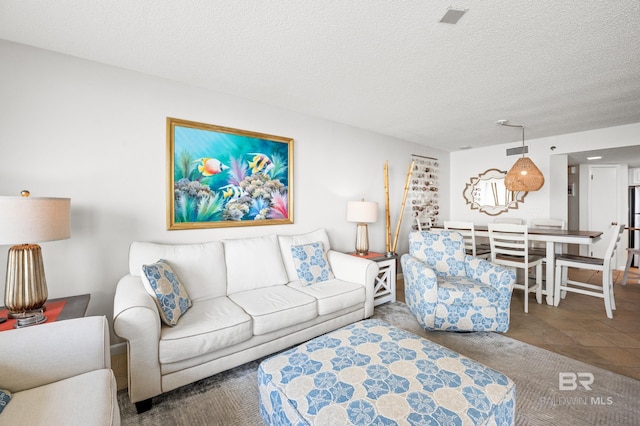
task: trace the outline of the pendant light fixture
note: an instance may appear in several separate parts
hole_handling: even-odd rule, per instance
[[[506,175],[504,183],[506,188],[511,191],[537,191],[544,185],[544,177],[540,171],[530,158],[525,157],[525,144],[524,146],[525,137],[524,132],[525,130],[523,125],[515,125],[507,124],[507,120],[500,120],[497,124],[510,127],[518,127],[522,129],[522,157],[518,159]]]

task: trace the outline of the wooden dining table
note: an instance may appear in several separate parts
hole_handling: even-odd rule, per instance
[[[562,244],[570,244],[589,245],[598,242],[604,233],[600,231],[570,230],[551,229],[541,228],[528,228],[528,240],[533,241],[546,242],[546,299],[548,305],[554,305],[555,273],[555,254],[562,252]],[[489,237],[488,226],[479,225],[474,227],[476,236],[485,237]]]

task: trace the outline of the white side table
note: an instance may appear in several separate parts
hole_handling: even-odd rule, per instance
[[[387,257],[382,253],[370,252],[364,256],[359,256],[353,252],[348,253],[353,256],[362,257],[374,261],[378,264],[379,268],[378,276],[376,277],[374,287],[374,306],[389,302],[396,302],[396,271],[397,255],[393,255],[392,257]]]

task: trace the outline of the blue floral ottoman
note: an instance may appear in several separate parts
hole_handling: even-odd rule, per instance
[[[515,418],[515,385],[508,377],[477,362],[432,342],[379,320],[365,320],[337,330],[267,359],[260,364],[258,373],[261,415],[268,425],[414,425],[440,424],[455,425],[513,425]]]

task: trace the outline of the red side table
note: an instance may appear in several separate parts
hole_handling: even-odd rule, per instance
[[[90,295],[88,294],[47,300],[44,307],[48,307],[49,314],[46,309],[44,314],[47,318],[47,322],[59,321],[64,320],[82,317],[86,316],[86,313],[90,299]],[[8,329],[14,329],[15,319],[9,319],[5,322],[0,324],[0,331],[4,331]],[[7,317],[7,312],[4,307],[0,307],[0,317]]]

